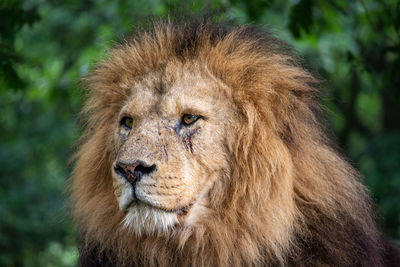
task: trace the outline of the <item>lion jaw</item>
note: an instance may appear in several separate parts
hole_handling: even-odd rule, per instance
[[[182,221],[183,217],[187,217],[189,211],[191,211],[193,204],[174,210],[166,210],[154,205],[139,194],[134,192],[133,186],[125,179],[114,173],[113,182],[114,180],[114,193],[118,201],[119,209],[126,214],[121,224],[130,232],[134,233],[138,236],[145,234],[156,234],[167,233],[174,229],[175,225]]]
[[[177,213],[164,211],[160,209],[150,206],[140,202],[137,202],[136,204],[129,207],[122,223],[125,228],[134,233],[138,236],[145,234],[149,235],[152,234],[156,234],[167,233],[173,229],[175,225],[179,222]]]

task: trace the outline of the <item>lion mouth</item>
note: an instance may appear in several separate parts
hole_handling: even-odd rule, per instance
[[[144,203],[152,208],[154,208],[163,211],[167,213],[175,213],[180,216],[183,216],[188,214],[193,204],[190,204],[186,206],[180,208],[172,209],[168,209],[151,205]]]
[[[175,213],[179,216],[184,216],[188,214],[190,210],[193,205],[193,203],[191,203],[188,205],[178,208],[173,209],[169,209],[158,206],[153,205],[135,198],[128,204],[124,210],[125,213],[128,213],[130,209],[131,208],[140,203],[142,205],[148,206],[150,208],[155,209],[168,213]]]

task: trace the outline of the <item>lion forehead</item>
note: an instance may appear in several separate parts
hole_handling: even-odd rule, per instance
[[[143,115],[152,112],[157,112],[162,115],[167,116],[171,116],[182,115],[183,112],[201,112],[205,115],[219,109],[224,105],[230,103],[229,99],[221,97],[221,90],[226,92],[226,85],[219,81],[203,67],[197,65],[195,71],[192,66],[174,66],[174,72],[168,69],[172,68],[169,64],[163,72],[150,73],[143,77],[132,85],[129,96],[120,112],[132,112]]]

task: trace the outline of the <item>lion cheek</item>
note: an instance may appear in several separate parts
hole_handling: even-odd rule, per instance
[[[120,211],[126,212],[126,211],[130,205],[134,200],[134,198],[131,185],[125,180],[122,179],[114,176],[113,178],[113,182],[114,194],[117,200]]]

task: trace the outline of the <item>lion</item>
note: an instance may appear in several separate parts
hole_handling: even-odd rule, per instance
[[[321,110],[318,104],[318,80],[301,66],[289,47],[258,26],[240,26],[229,28],[206,20],[198,23],[155,22],[149,29],[143,29],[109,51],[108,57],[97,66],[86,79],[88,95],[84,108],[85,130],[79,145],[71,185],[74,218],[80,230],[80,266],[360,266],[389,266],[400,262],[395,249],[382,236],[375,225],[372,204],[360,175],[333,146],[318,119]]]

